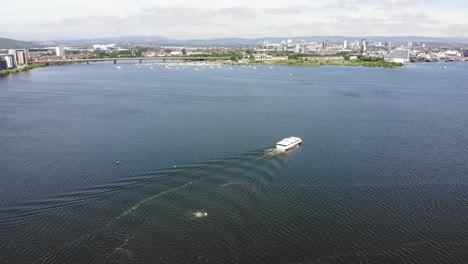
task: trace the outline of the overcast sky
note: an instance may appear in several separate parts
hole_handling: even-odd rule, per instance
[[[125,36],[159,36],[179,39],[200,38],[241,37],[247,38],[266,37],[284,37],[326,35],[365,36],[399,36],[468,37],[468,0],[357,0],[353,1],[279,0],[262,1],[258,0],[198,0],[194,1],[184,0],[81,0],[77,1],[59,0],[0,0],[0,36],[24,40],[39,40]]]

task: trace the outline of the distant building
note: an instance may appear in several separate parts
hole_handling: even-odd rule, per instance
[[[344,60],[344,57],[340,56],[316,56],[312,57],[301,57],[302,60],[319,61],[340,61]]]
[[[261,61],[273,61],[284,60],[288,60],[288,56],[274,56],[263,53],[259,54],[254,54],[254,60]]]
[[[28,61],[27,54],[26,50],[22,49],[15,50],[11,49],[8,52],[9,55],[12,56],[13,60],[14,67],[25,66],[23,65],[28,65]]]
[[[396,49],[394,50],[393,50],[386,55],[384,57],[385,60],[390,62],[401,63],[409,63],[410,61],[410,50],[408,49]]]
[[[347,49],[347,40],[344,40],[343,45],[343,49]]]
[[[142,56],[145,57],[156,57],[157,55],[158,54],[154,51],[144,51],[143,53],[142,51]]]
[[[464,50],[463,55],[465,56],[463,57],[468,57],[468,50]]]
[[[56,56],[60,57],[64,57],[65,55],[65,50],[63,46],[60,46],[55,48],[56,52]]]
[[[23,50],[17,50],[15,51],[16,55],[17,66],[23,66],[28,65],[27,53],[26,50],[22,49]]]
[[[6,70],[8,69],[6,60],[4,58],[0,58],[0,71]]]
[[[11,49],[9,50],[8,51],[8,55],[10,55],[13,59],[13,67],[16,67],[17,65],[17,60],[16,51],[12,49]]]
[[[462,57],[462,55],[459,51],[453,50],[449,50],[445,51],[446,58],[447,57]]]
[[[99,52],[103,51],[114,50],[116,45],[117,44],[109,44],[105,45],[95,44],[97,45],[93,45],[93,50]]]
[[[296,44],[294,48],[294,52],[296,53],[300,53],[301,51],[301,49],[300,44]]]
[[[361,42],[361,51],[363,52],[367,50],[367,41],[364,39],[362,39]]]
[[[414,45],[413,44],[412,42],[408,42],[407,45],[408,48],[410,48]]]
[[[7,55],[3,56],[3,58],[6,62],[8,70],[9,69],[13,68],[15,67],[14,58],[12,55]]]
[[[46,54],[50,52],[51,48],[30,48],[32,49],[28,49],[28,53],[31,54],[31,53]]]
[[[355,41],[352,46],[352,50],[355,51],[359,51],[360,50],[360,46],[359,41]]]
[[[322,43],[322,49],[326,49],[328,45],[328,43],[329,42],[325,41],[323,42]]]

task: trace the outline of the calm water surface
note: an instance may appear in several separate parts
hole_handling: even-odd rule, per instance
[[[445,71],[440,63],[411,65],[400,69],[336,67],[260,67],[256,69],[238,66],[217,68],[165,68],[124,64],[120,70],[112,64],[82,65],[44,68],[0,78],[0,263],[468,263],[468,64],[448,64]],[[286,136],[300,136],[304,142],[299,148],[286,153],[277,153],[273,144]],[[195,212],[207,213],[206,217],[196,219]]]

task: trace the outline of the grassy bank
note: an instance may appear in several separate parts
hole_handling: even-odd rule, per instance
[[[32,63],[28,65],[21,68],[19,68],[8,70],[0,71],[0,76],[5,75],[28,71],[35,68],[42,67],[46,66],[46,63]]]

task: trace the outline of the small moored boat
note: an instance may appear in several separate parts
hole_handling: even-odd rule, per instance
[[[298,137],[287,137],[289,138],[285,138],[277,143],[276,146],[277,149],[285,151],[297,146],[302,143],[302,139]]]

